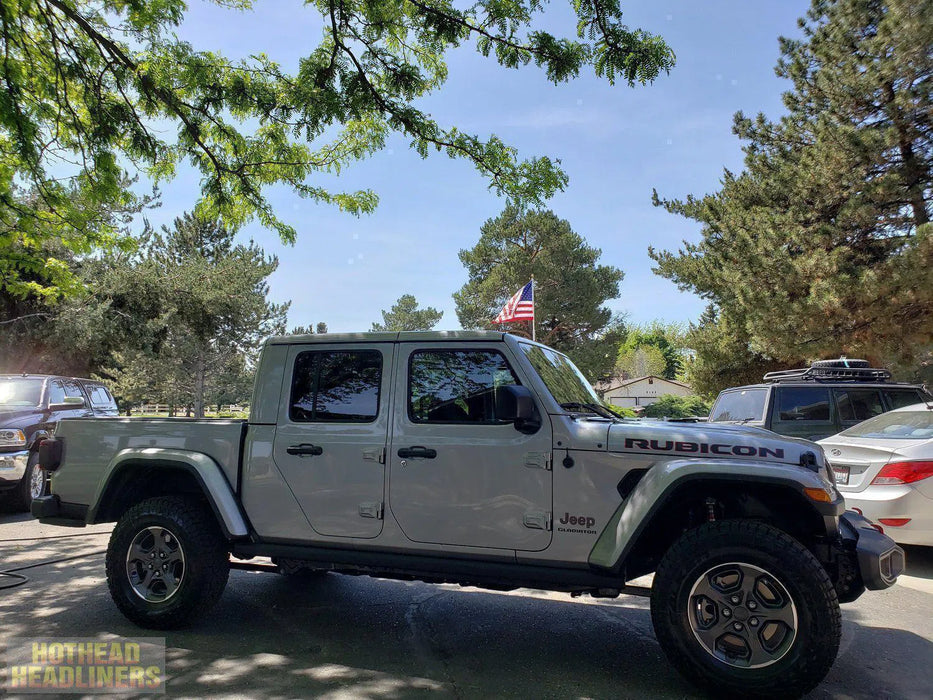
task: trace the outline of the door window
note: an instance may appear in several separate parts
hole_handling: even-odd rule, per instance
[[[830,421],[829,389],[820,387],[787,387],[778,389],[778,421]]]
[[[49,405],[58,405],[64,403],[65,392],[62,383],[58,381],[54,381],[49,384]]]
[[[884,412],[879,390],[871,389],[835,389],[834,392],[837,410],[842,421],[862,421],[871,418]]]
[[[354,351],[312,351],[299,353],[295,361],[292,383],[289,415],[292,422],[372,422],[378,416],[382,370],[382,354],[376,350],[358,350]]]
[[[505,357],[498,351],[453,350],[436,351],[415,351],[410,357],[409,416],[414,423],[500,423],[495,413],[495,392],[499,386],[520,384]]]
[[[67,379],[63,384],[65,396],[69,398],[79,398],[83,400],[85,399],[84,395],[78,383]]]

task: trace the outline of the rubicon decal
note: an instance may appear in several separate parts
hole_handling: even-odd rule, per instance
[[[750,445],[733,445],[718,443],[701,443],[686,441],[664,441],[643,439],[625,438],[625,448],[661,452],[676,452],[696,454],[731,455],[747,457],[772,457],[778,459],[784,459],[784,448],[776,448],[758,447]]]

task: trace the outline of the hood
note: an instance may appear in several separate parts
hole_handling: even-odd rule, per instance
[[[733,459],[765,461],[787,464],[800,464],[802,455],[806,452],[814,453],[819,466],[825,465],[821,447],[807,440],[787,437],[759,428],[717,423],[696,423],[656,422],[645,421],[616,423],[609,428],[608,451],[691,458],[710,457],[718,459]]]
[[[22,424],[30,424],[35,421],[27,420],[39,412],[37,408],[33,407],[0,407],[0,428],[12,428],[23,427]]]

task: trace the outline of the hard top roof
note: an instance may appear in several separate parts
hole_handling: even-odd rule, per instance
[[[500,341],[509,334],[499,331],[418,331],[384,332],[335,333],[278,336],[269,338],[265,343],[274,345],[287,344],[336,343],[413,342],[438,341]]]

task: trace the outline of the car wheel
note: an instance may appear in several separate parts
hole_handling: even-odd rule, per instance
[[[49,490],[48,485],[48,476],[47,472],[38,466],[38,455],[35,454],[30,457],[30,462],[31,468],[27,470],[29,486],[30,505],[32,500],[39,498],[48,494]]]
[[[760,697],[797,697],[814,688],[825,676],[837,655],[841,634],[841,617],[836,592],[826,571],[810,551],[783,531],[761,522],[734,520],[709,523],[685,533],[667,552],[657,570],[652,588],[651,611],[657,638],[672,664],[689,680],[716,693]]]
[[[227,544],[210,509],[199,499],[189,496],[164,496],[149,499],[130,508],[121,518],[112,533],[107,552],[106,567],[108,584],[113,600],[126,617],[142,627],[157,629],[171,629],[185,626],[212,607],[221,596],[229,576],[229,556]]]
[[[9,503],[11,508],[16,511],[25,512],[29,511],[33,499],[47,494],[47,474],[38,467],[38,453],[32,453],[29,457],[25,474],[18,484],[10,493]]]

